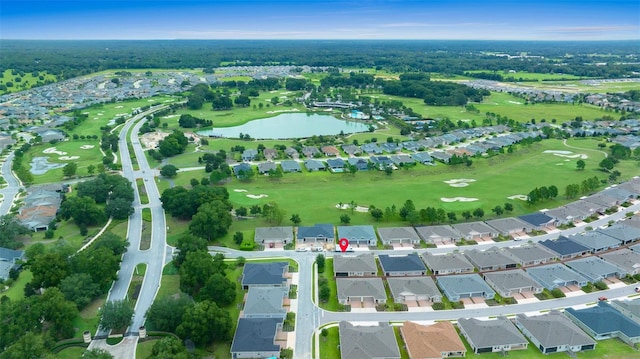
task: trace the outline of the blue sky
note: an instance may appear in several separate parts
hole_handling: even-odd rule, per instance
[[[424,0],[327,0],[323,1],[305,0],[234,1],[230,0],[73,0],[67,1],[45,0],[0,0],[0,39],[450,39],[489,40],[619,40],[640,39],[640,0],[540,0],[536,1]]]

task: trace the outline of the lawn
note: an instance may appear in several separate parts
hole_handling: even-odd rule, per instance
[[[285,212],[285,223],[293,213],[299,214],[303,225],[318,223],[337,223],[342,213],[351,216],[351,224],[372,224],[372,217],[367,213],[336,209],[338,203],[353,203],[366,207],[373,205],[382,209],[394,205],[399,209],[407,199],[411,199],[418,209],[430,206],[457,213],[459,220],[461,211],[483,208],[485,212],[484,220],[493,217],[491,209],[510,201],[514,207],[514,212],[504,214],[510,216],[533,212],[543,208],[554,208],[569,202],[563,195],[566,185],[580,182],[584,179],[595,176],[604,178],[605,174],[597,169],[602,156],[599,152],[576,150],[565,147],[560,140],[547,140],[528,146],[519,146],[513,154],[504,154],[489,158],[474,158],[472,167],[443,165],[429,166],[419,165],[413,168],[394,171],[391,176],[379,171],[359,172],[354,175],[317,172],[297,174],[286,174],[280,180],[257,175],[247,183],[234,179],[226,185],[230,194],[230,200],[235,207],[242,206],[262,205],[275,201]],[[508,200],[509,196],[528,194],[535,187],[556,185],[560,193],[556,199],[533,205],[520,200]],[[556,156],[550,153],[542,153],[547,150],[567,150],[586,155],[586,170],[576,171],[576,159]],[[621,172],[623,178],[628,178],[637,173],[637,162],[623,161],[615,167]],[[467,187],[452,187],[443,182],[452,179],[474,179]],[[582,142],[577,140],[569,143],[597,151],[595,140]],[[440,199],[456,197],[477,198],[477,201],[463,202],[445,202]],[[383,227],[403,224],[397,216],[388,222],[382,222]],[[267,195],[261,199],[250,198],[246,195]]]
[[[496,71],[495,73],[499,74],[505,77],[513,77],[516,79],[522,79],[526,81],[537,81],[560,80],[578,80],[582,78],[580,77],[569,74],[545,73],[518,72],[514,73],[510,73],[507,71]],[[471,70],[473,71],[467,71],[470,73],[491,72],[486,70]]]
[[[102,155],[99,148],[100,145],[98,140],[71,140],[69,141],[58,142],[54,144],[45,143],[33,146],[27,153],[24,160],[25,165],[30,165],[33,157],[47,157],[48,162],[66,165],[71,162],[77,163],[76,176],[88,176],[88,166],[91,165],[97,166],[102,160]],[[63,180],[63,167],[46,171],[43,175],[34,175],[34,183],[38,184],[47,183],[59,182]],[[60,153],[49,152],[55,151]]]
[[[71,347],[63,350],[59,352],[55,355],[56,358],[63,359],[74,359],[81,358],[87,349],[80,347]]]
[[[96,332],[100,320],[99,309],[103,306],[105,302],[105,298],[99,298],[92,302],[80,312],[78,316],[73,319],[73,323],[75,331],[74,338],[81,338],[85,330],[86,331],[90,331],[92,335]]]
[[[339,330],[338,326],[322,329],[327,331],[327,335],[325,338],[321,335],[319,340],[320,346],[319,351],[320,355],[320,359],[329,359],[340,358],[340,354],[339,343],[340,345],[339,336]]]
[[[28,270],[22,270],[18,278],[6,291],[0,292],[0,297],[5,296],[14,301],[24,298],[24,289],[25,285],[31,281],[34,275]]]
[[[35,77],[33,72],[25,72],[23,76],[12,74],[12,69],[8,69],[1,72],[0,83],[6,85],[10,82],[14,85],[8,88],[4,91],[0,91],[0,95],[15,92],[26,90],[36,86],[44,85],[45,81],[53,82],[57,82],[56,76],[45,71],[39,71]],[[43,76],[42,80],[38,77]],[[21,80],[16,81],[18,77]]]
[[[326,303],[318,303],[321,308],[332,311],[340,311],[341,307],[337,297],[337,285],[336,280],[333,275],[334,271],[333,266],[333,258],[325,258],[325,268],[324,273],[317,274],[320,276],[327,279],[330,291],[329,301]],[[318,283],[314,283],[315,286]]]

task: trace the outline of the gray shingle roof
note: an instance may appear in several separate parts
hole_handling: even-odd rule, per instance
[[[388,323],[381,323],[377,326],[355,326],[350,323],[342,320],[339,324],[341,358],[358,359],[382,358],[389,359],[400,358],[400,354],[399,350],[393,329]]]
[[[364,239],[368,240],[377,238],[373,226],[369,225],[356,225],[354,226],[338,226],[337,229],[339,238],[346,238],[350,240]]]
[[[543,315],[529,317],[524,314],[517,314],[516,319],[517,323],[526,329],[530,334],[534,338],[546,348],[562,346],[573,346],[596,345],[595,341],[585,333],[569,319],[561,313],[557,311],[551,311],[550,313]]]
[[[416,230],[421,238],[426,242],[430,243],[434,240],[439,240],[443,238],[447,238],[458,239],[462,237],[461,233],[452,227],[448,225],[440,225],[436,226],[424,226],[416,227]]]
[[[426,295],[430,298],[435,297],[441,297],[441,294],[432,278],[425,276],[423,277],[390,277],[386,279],[392,295],[395,299],[401,295]]]
[[[277,331],[278,325],[282,323],[282,319],[272,318],[239,318],[231,349],[231,353],[250,352],[279,352],[281,346],[274,344]]]
[[[620,241],[612,237],[606,235],[602,233],[595,231],[588,231],[588,232],[577,234],[573,236],[568,237],[573,241],[584,246],[589,248],[594,251],[604,250],[617,247],[620,245]]]
[[[589,251],[589,248],[583,245],[577,243],[564,236],[560,236],[557,240],[547,240],[539,242],[539,244],[556,253],[561,256],[572,255],[580,254]]]
[[[626,275],[626,271],[598,257],[589,257],[565,262],[566,265],[587,278],[591,282],[596,282],[613,275],[618,277]]]
[[[474,268],[473,264],[461,253],[452,253],[444,255],[433,255],[427,252],[425,252],[422,256],[427,266],[434,272],[449,271],[453,269],[461,269]]]
[[[284,276],[285,270],[290,265],[286,262],[273,262],[271,263],[246,263],[243,270],[242,283],[243,286],[248,285],[285,285],[287,280]]]
[[[495,295],[495,291],[477,274],[463,274],[459,275],[443,276],[437,277],[437,283],[447,297],[452,300],[457,300],[456,297],[468,297],[468,294],[477,295],[481,295],[486,298],[493,298]]]
[[[298,239],[309,238],[328,238],[333,240],[335,238],[334,227],[332,224],[316,224],[313,226],[302,226],[298,227],[297,237]]]
[[[255,230],[255,242],[261,242],[266,240],[269,241],[279,241],[281,242],[285,240],[290,242],[293,238],[293,227],[289,226],[282,226],[278,227],[257,227]]]
[[[393,272],[410,272],[417,271],[426,272],[426,268],[424,264],[420,258],[417,254],[395,255],[382,255],[382,254],[378,256],[382,270],[386,273]]]
[[[553,222],[553,218],[543,213],[530,213],[532,214],[528,214],[520,216],[518,218],[536,227],[547,225],[552,223]]]
[[[419,241],[420,238],[413,227],[384,227],[382,228],[378,228],[378,233],[380,237],[383,242],[385,241],[397,239],[408,239],[413,242],[414,241]]]
[[[510,218],[502,218],[490,220],[485,221],[485,223],[494,228],[497,232],[502,233],[506,233],[516,231],[522,231],[527,232],[532,229],[532,225],[518,218],[508,217]]]
[[[577,284],[581,286],[585,285],[587,282],[587,278],[567,267],[561,264],[558,263],[536,267],[527,268],[527,273],[546,288],[551,290],[559,286],[563,286],[571,284]]]
[[[499,292],[509,292],[515,289],[529,287],[538,288],[542,291],[542,286],[521,269],[514,269],[516,270],[511,270],[491,272],[484,274],[485,278],[493,284]]]
[[[569,314],[589,328],[598,335],[619,332],[623,333],[630,338],[636,338],[640,337],[640,324],[633,321],[618,311],[605,301],[599,301],[596,306],[586,308],[577,310],[572,308],[566,308],[565,312]]]
[[[378,300],[386,300],[386,295],[382,280],[381,278],[336,278],[337,288],[337,293],[338,297],[341,301],[345,301],[350,297],[372,297]]]
[[[510,320],[505,317],[499,317],[494,320],[480,320],[473,318],[466,319],[462,318],[458,319],[458,325],[466,334],[471,345],[476,348],[482,348],[506,345],[528,344],[527,340],[518,330]]]
[[[283,172],[293,172],[297,171],[297,172],[301,171],[301,169],[300,165],[297,161],[291,160],[285,160],[281,162],[281,165]]]
[[[464,252],[468,259],[479,268],[491,267],[495,267],[516,266],[516,261],[503,253],[504,252],[496,247],[493,247],[486,250],[482,251],[475,249],[476,248]]]
[[[464,235],[481,235],[494,233],[497,231],[485,223],[480,221],[476,222],[460,223],[452,225],[453,228],[459,232]]]
[[[597,229],[597,233],[598,232],[602,233],[626,243],[640,239],[640,228],[633,227],[620,222],[613,225],[603,229]]]
[[[524,263],[525,262],[538,261],[556,257],[556,255],[549,250],[542,246],[537,244],[529,245],[515,247],[511,247],[504,250],[518,260]]]
[[[373,254],[367,253],[363,253],[356,255],[335,255],[333,259],[334,273],[343,272],[370,272],[377,273],[377,268],[376,263]]]
[[[632,251],[628,249],[621,249],[611,252],[600,255],[604,260],[617,266],[631,273],[640,273],[640,252]]]
[[[283,306],[283,300],[287,294],[287,289],[283,287],[251,287],[248,292],[243,311],[245,317],[282,317],[286,316],[286,310]]]

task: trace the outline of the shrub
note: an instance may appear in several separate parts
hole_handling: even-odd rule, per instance
[[[608,289],[608,286],[604,283],[605,282],[599,281],[595,283],[594,284],[595,288],[597,288],[599,290],[604,290]]]

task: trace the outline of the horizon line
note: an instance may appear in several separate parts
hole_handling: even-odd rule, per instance
[[[259,38],[239,38],[235,39],[221,38],[201,39],[203,38],[170,38],[144,39],[106,38],[84,39],[56,39],[34,38],[0,38],[0,41],[417,41],[509,41],[536,42],[565,42],[569,41],[576,42],[619,42],[640,41],[640,37],[636,39],[569,39],[465,39],[453,38],[449,39],[427,38],[423,39],[403,38],[368,39],[358,38],[310,38],[306,39],[292,38],[275,38],[271,39]]]

